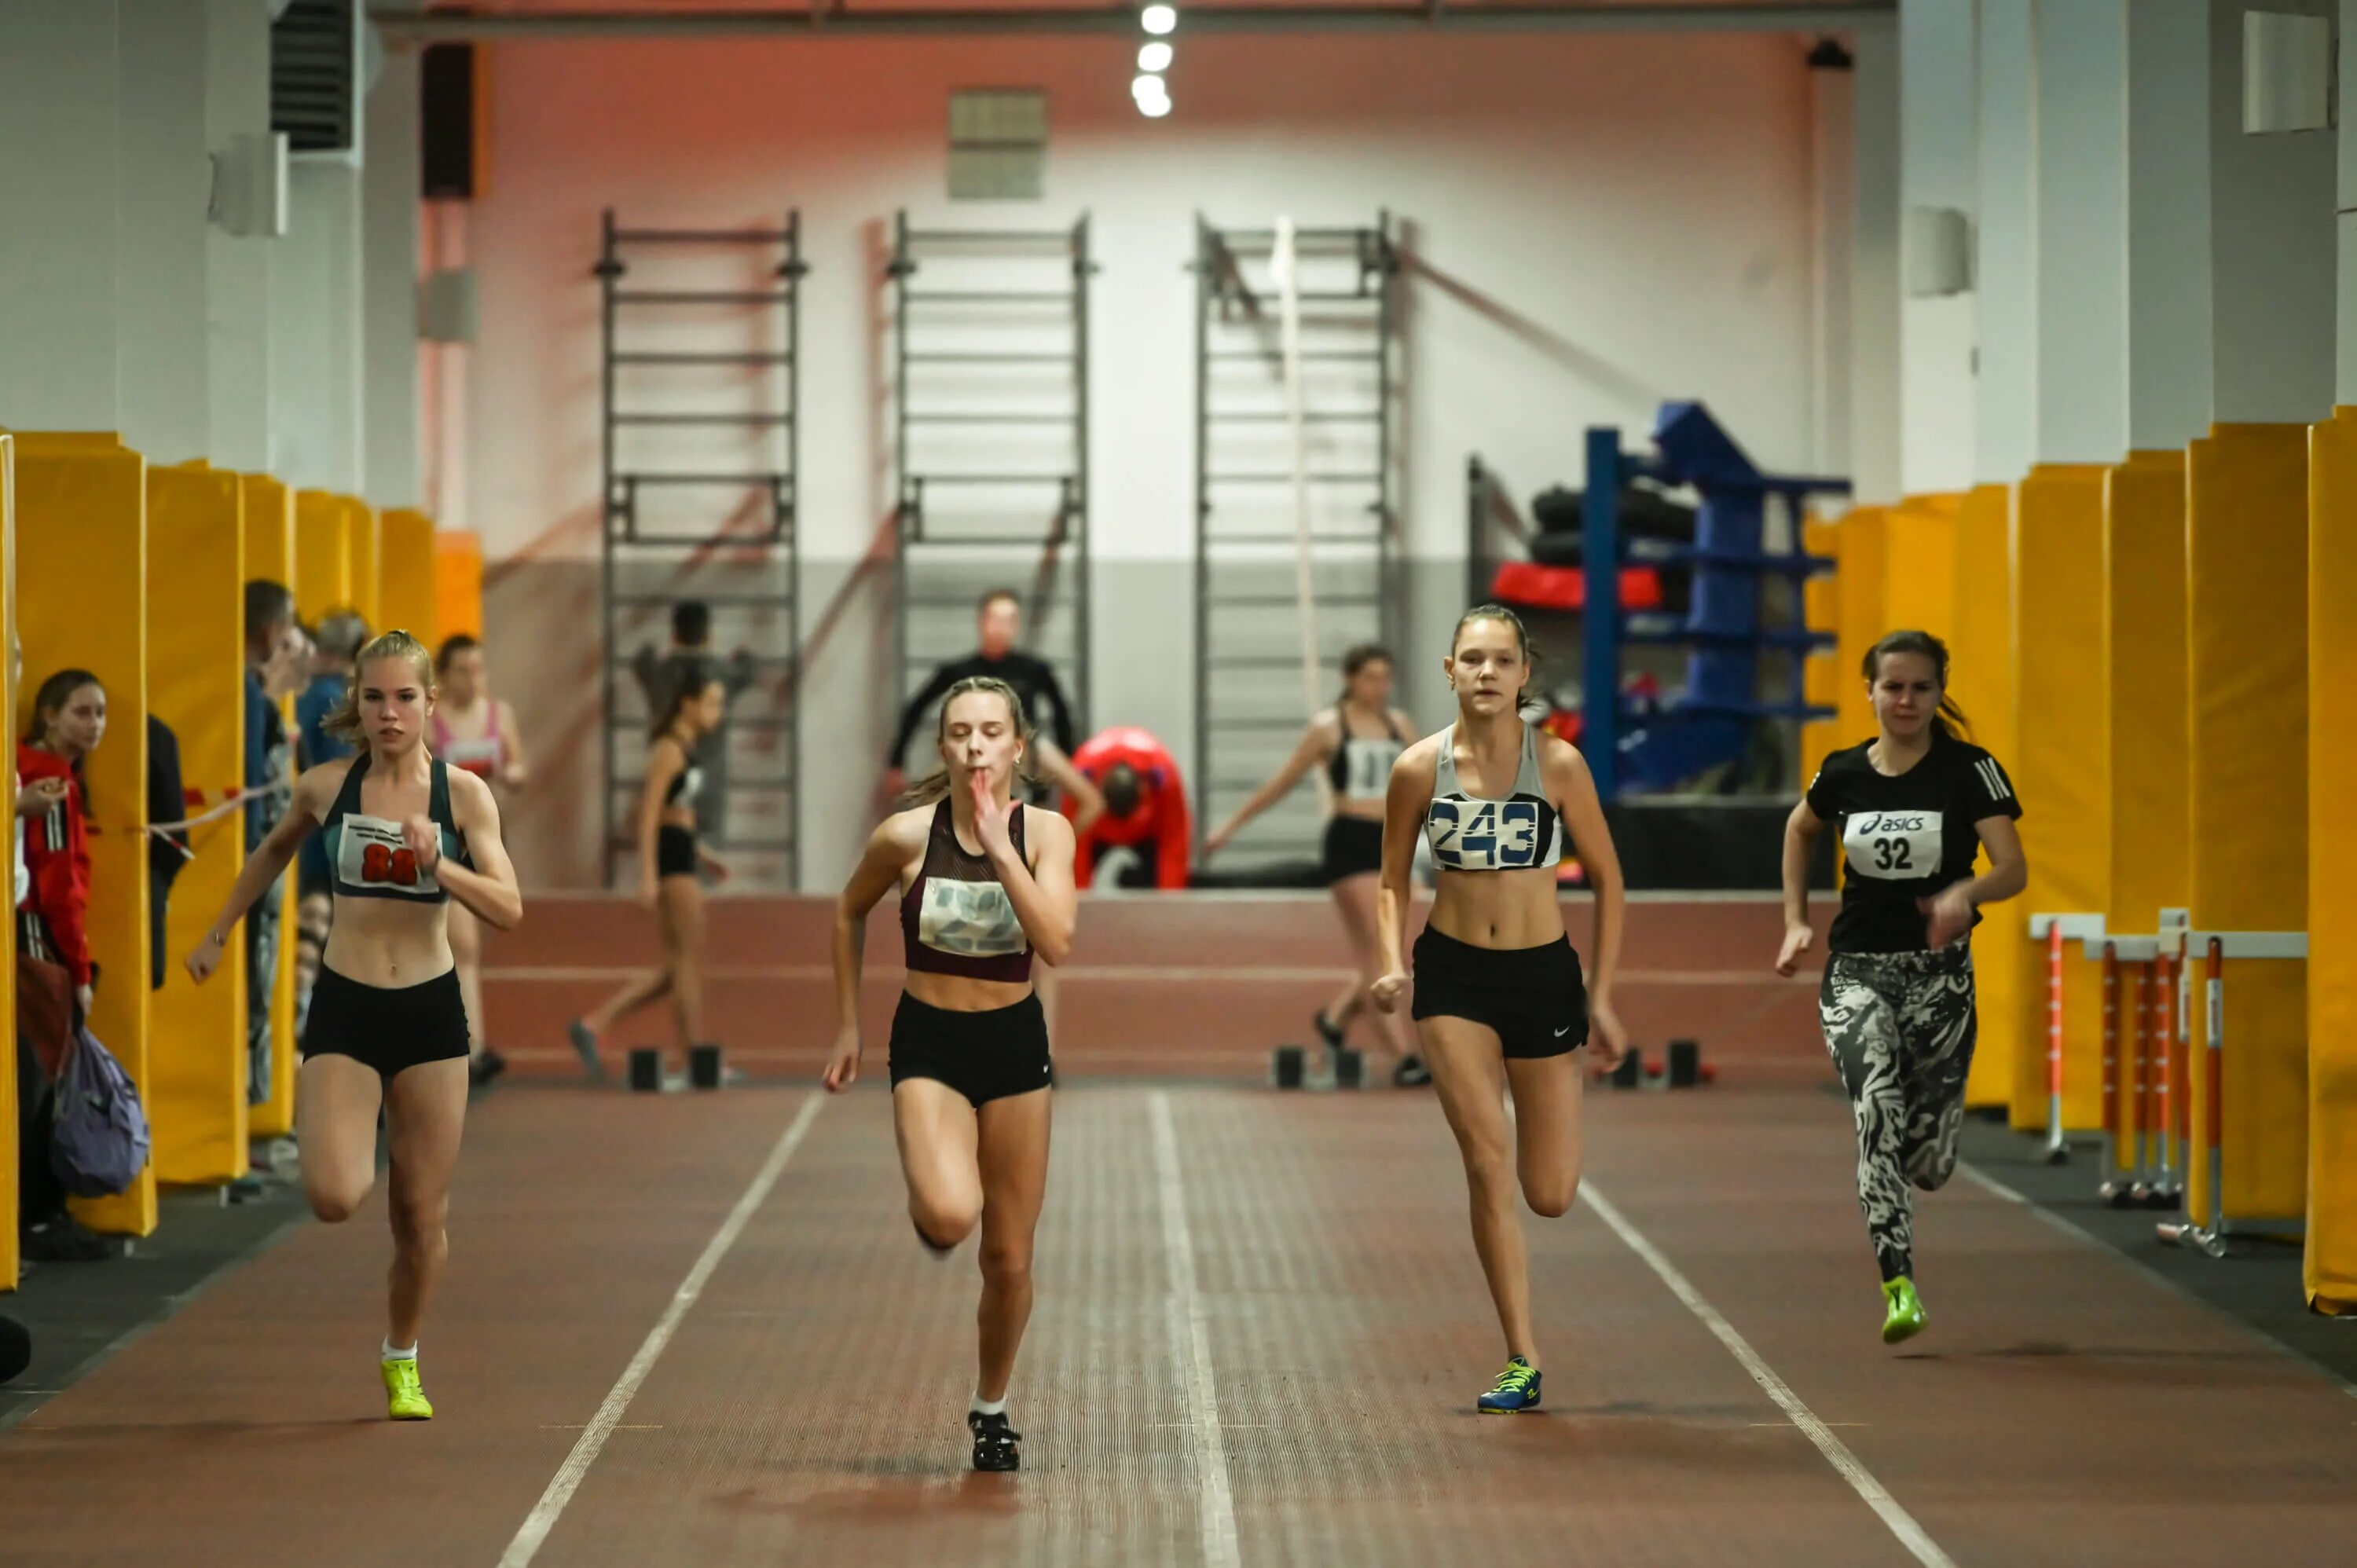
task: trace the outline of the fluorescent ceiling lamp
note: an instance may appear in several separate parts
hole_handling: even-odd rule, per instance
[[[1137,64],[1141,71],[1152,73],[1164,71],[1171,65],[1174,56],[1174,48],[1168,42],[1153,41],[1143,45],[1138,52]]]
[[[1175,29],[1177,15],[1174,7],[1166,4],[1154,4],[1146,6],[1141,13],[1141,24],[1146,33],[1158,37],[1168,35]]]

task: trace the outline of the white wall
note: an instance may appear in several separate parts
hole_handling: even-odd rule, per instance
[[[1192,536],[1193,213],[1232,225],[1368,222],[1383,207],[1414,224],[1423,250],[1409,288],[1406,526],[1415,553],[1439,563],[1462,552],[1464,458],[1478,450],[1523,492],[1578,481],[1580,428],[1614,421],[1641,433],[1662,398],[1700,396],[1763,464],[1802,468],[1811,460],[1809,113],[1803,42],[1779,37],[1577,37],[1541,35],[1491,38],[1198,38],[1182,41],[1170,120],[1145,123],[1127,102],[1132,47],[1122,40],[537,43],[492,48],[489,192],[469,216],[483,318],[471,394],[469,510],[511,603],[530,602],[522,575],[594,554],[597,534],[597,212],[611,204],[631,223],[708,226],[758,223],[798,204],[806,222],[802,461],[805,596],[813,612],[869,540],[885,505],[870,413],[878,387],[871,229],[905,205],[920,221],[1041,226],[1092,211],[1102,272],[1094,285],[1095,544],[1104,589],[1130,565],[1149,606],[1098,619],[1096,722],[1142,722],[1178,744],[1192,732],[1184,645],[1136,660],[1125,628],[1183,631]],[[883,734],[876,623],[856,617],[834,633],[838,662],[813,667],[804,739],[808,883],[836,876]],[[942,198],[946,98],[952,86],[1044,85],[1054,125],[1045,201],[955,209]],[[516,647],[500,653],[509,691],[575,733],[546,739],[582,768],[595,768],[587,648],[552,660]],[[582,824],[538,858],[547,875],[581,864]]]
[[[1901,209],[1922,208],[1957,211],[1978,223],[1976,40],[1974,6],[1964,4],[1907,4],[1899,16]],[[1974,483],[1977,292],[1972,287],[1946,297],[1905,297],[1900,306],[1901,489],[1910,494],[1962,491]]]

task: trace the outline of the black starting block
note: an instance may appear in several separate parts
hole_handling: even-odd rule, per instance
[[[651,1047],[633,1047],[628,1054],[628,1080],[630,1088],[635,1092],[661,1092],[663,1087],[660,1050]]]
[[[694,1089],[702,1090],[718,1090],[722,1085],[723,1074],[722,1048],[715,1043],[694,1046],[689,1053],[690,1082]]]

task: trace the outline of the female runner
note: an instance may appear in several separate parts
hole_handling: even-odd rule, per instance
[[[840,1029],[823,1082],[837,1092],[856,1080],[862,1050],[858,1009],[864,924],[885,894],[899,891],[908,973],[888,1040],[895,1121],[910,1213],[920,1242],[942,1256],[981,1225],[978,1376],[968,1416],[975,1470],[1019,1469],[1019,1434],[1010,1428],[1005,1400],[1032,1301],[1033,1238],[1045,1191],[1053,1076],[1045,1017],[1029,977],[1032,956],[1059,966],[1070,954],[1076,916],[1073,828],[1060,814],[1015,801],[1011,791],[1031,749],[1028,720],[1012,687],[986,676],[953,683],[940,708],[938,747],[943,767],[901,798],[905,807],[877,827],[839,899],[833,945]]]
[[[1391,770],[1411,737],[1407,716],[1391,705],[1394,669],[1391,651],[1376,643],[1351,648],[1343,658],[1344,688],[1335,707],[1313,719],[1285,765],[1204,842],[1204,856],[1215,854],[1249,822],[1286,797],[1315,766],[1328,768],[1334,810],[1326,825],[1322,849],[1323,870],[1360,972],[1312,1021],[1330,1057],[1342,1046],[1351,1018],[1361,1009],[1385,964],[1376,942],[1375,904],[1380,878],[1385,788]],[[1413,1049],[1405,1021],[1386,1014],[1383,1026],[1394,1061],[1393,1081],[1401,1087],[1429,1084],[1432,1075]]]
[[[591,1013],[567,1026],[570,1038],[591,1078],[603,1076],[598,1052],[604,1035],[628,1015],[667,995],[671,998],[682,1056],[702,1042],[705,903],[699,871],[725,879],[728,866],[705,846],[698,833],[698,804],[706,782],[696,758],[698,746],[725,721],[727,686],[717,666],[699,660],[680,682],[654,729],[647,758],[638,831],[640,863],[640,904],[656,915],[664,953],[662,966],[627,983]]]
[[[1456,725],[1409,747],[1393,769],[1387,799],[1378,933],[1389,970],[1372,989],[1377,1005],[1390,1012],[1410,979],[1403,956],[1415,834],[1426,834],[1438,876],[1433,908],[1415,947],[1414,1015],[1444,1112],[1458,1143],[1469,1181],[1473,1236],[1506,1342],[1508,1364],[1476,1406],[1484,1412],[1526,1412],[1540,1404],[1542,1363],[1530,1324],[1527,1252],[1514,1202],[1516,1187],[1538,1215],[1559,1218],[1573,1204],[1581,1167],[1583,1087],[1571,1054],[1594,1034],[1604,1064],[1618,1063],[1626,1044],[1610,1000],[1624,922],[1620,870],[1590,774],[1576,749],[1520,716],[1533,660],[1525,630],[1512,610],[1484,604],[1461,618],[1444,667],[1459,705]],[[1555,879],[1566,832],[1594,893],[1594,978],[1584,987],[1580,962],[1566,934]],[[1515,1112],[1511,1130],[1501,1096],[1510,1085]]]
[[[1980,905],[2013,897],[2026,886],[2026,861],[2015,824],[2022,811],[2001,764],[1956,733],[1967,721],[1946,694],[1949,652],[1938,638],[1913,630],[1891,632],[1868,651],[1863,667],[1880,734],[1875,740],[1830,755],[1786,823],[1782,868],[1786,929],[1776,969],[1789,977],[1814,940],[1806,904],[1810,845],[1825,822],[1840,823],[1846,872],[1819,995],[1824,1036],[1853,1103],[1857,1139],[1857,1195],[1883,1280],[1885,1343],[1897,1344],[1921,1331],[1927,1322],[1912,1276],[1910,1187],[1937,1191],[1953,1173],[1976,1027],[1975,981],[1968,938]],[[1975,876],[1975,854],[1986,847],[1990,869]]]
[[[479,640],[463,633],[446,639],[436,658],[441,694],[433,718],[430,740],[433,754],[451,766],[474,774],[494,787],[494,795],[520,790],[530,778],[520,730],[511,703],[490,693],[485,676],[485,658]],[[505,1060],[485,1042],[486,1017],[481,1000],[482,933],[479,923],[461,906],[450,911],[450,937],[469,1020],[474,1035],[469,1077],[477,1083],[487,1083],[505,1069]]]
[[[249,859],[221,914],[186,963],[199,984],[214,972],[234,925],[278,878],[312,832],[324,835],[337,907],[302,1037],[296,1117],[303,1181],[314,1214],[332,1224],[350,1218],[373,1186],[379,1111],[383,1112],[391,1150],[389,1196],[394,1253],[381,1371],[391,1419],[425,1421],[434,1415],[418,1376],[417,1345],[427,1303],[447,1256],[446,1215],[467,1107],[468,1027],[447,938],[446,910],[454,898],[499,930],[515,929],[523,909],[488,786],[431,757],[424,743],[436,695],[428,650],[404,631],[388,631],[361,649],[352,690],[328,729],[365,749],[304,772],[294,786],[291,808]]]

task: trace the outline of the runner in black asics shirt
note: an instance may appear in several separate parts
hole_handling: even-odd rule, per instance
[[[1948,650],[1921,630],[1888,634],[1867,655],[1864,670],[1880,731],[1877,740],[1830,755],[1786,825],[1783,864],[1786,933],[1776,968],[1789,976],[1814,940],[1807,911],[1806,867],[1813,837],[1829,822],[1842,834],[1843,894],[1819,998],[1825,1039],[1852,1099],[1858,1133],[1858,1193],[1885,1284],[1884,1341],[1895,1344],[1921,1331],[1925,1318],[1912,1281],[1910,1186],[1936,1191],[1952,1173],[1976,1026],[1968,933],[1980,918],[1976,907],[2019,894],[2027,875],[2015,821],[2022,812],[2004,769],[1987,752],[1957,736],[1964,715],[1946,697]],[[1986,846],[1991,868],[1975,877],[1975,854]]]

